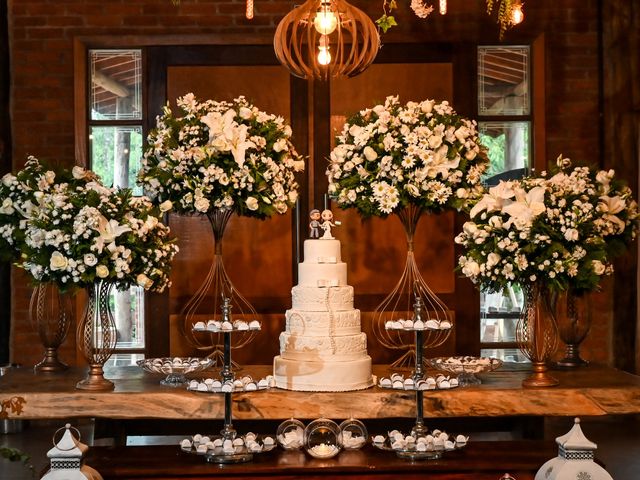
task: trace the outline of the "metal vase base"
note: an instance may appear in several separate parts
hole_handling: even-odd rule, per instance
[[[549,373],[546,364],[542,362],[533,362],[533,373],[522,382],[522,386],[526,388],[537,388],[558,386],[559,381]]]
[[[76,384],[76,389],[91,391],[112,391],[115,387],[114,383],[104,378],[103,368],[99,365],[91,365],[87,378],[81,381]]]
[[[34,373],[53,373],[62,372],[68,369],[68,365],[67,365],[59,360],[56,348],[46,348],[44,358],[39,363],[34,366]]]
[[[589,362],[584,360],[580,357],[579,345],[575,344],[567,344],[566,346],[565,357],[561,360],[557,361],[555,365],[560,368],[572,369],[587,366],[589,365]]]

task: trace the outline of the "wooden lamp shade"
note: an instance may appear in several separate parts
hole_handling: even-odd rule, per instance
[[[274,47],[277,58],[295,76],[307,79],[313,78],[325,80],[331,77],[350,77],[360,74],[374,61],[380,46],[379,34],[373,21],[362,11],[343,0],[307,0],[304,4],[294,9],[282,19],[277,28],[274,39]],[[325,15],[330,20],[318,29],[318,15]]]

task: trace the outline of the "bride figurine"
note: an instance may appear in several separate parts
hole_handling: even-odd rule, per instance
[[[321,228],[325,231],[321,239],[335,239],[331,234],[331,227],[339,226],[342,223],[336,220],[334,225],[332,222],[333,218],[333,213],[327,209],[322,211],[321,217],[322,221]]]

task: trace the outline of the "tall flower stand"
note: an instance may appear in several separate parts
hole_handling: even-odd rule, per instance
[[[407,321],[415,303],[419,297],[424,306],[425,323],[429,322],[428,327],[421,331],[422,345],[426,348],[434,348],[441,345],[447,340],[453,326],[453,319],[447,307],[429,287],[420,273],[414,254],[414,235],[419,221],[423,213],[422,209],[411,204],[398,211],[398,216],[405,230],[407,245],[407,255],[404,269],[398,282],[390,294],[375,309],[373,324],[373,333],[376,338],[385,348],[406,351],[401,357],[391,364],[391,368],[402,368],[414,365],[417,353],[415,345],[410,343],[395,329],[386,328],[390,322]]]
[[[549,290],[543,284],[535,283],[522,286],[525,292],[525,304],[516,331],[516,339],[523,354],[532,362],[533,373],[522,382],[523,387],[549,387],[558,385],[558,380],[549,373],[548,363],[555,352],[558,344],[558,334],[556,322],[553,314]]]
[[[65,339],[73,319],[73,304],[71,295],[67,293],[61,293],[57,286],[51,282],[36,284],[32,293],[29,310],[31,322],[38,335],[45,350],[44,358],[34,366],[35,373],[51,373],[65,370],[69,367],[58,359],[58,349]]]
[[[223,333],[214,333],[206,329],[194,328],[199,314],[214,312],[209,320],[222,321],[221,310],[221,299],[228,299],[235,312],[235,317],[248,323],[257,319],[257,313],[254,308],[240,293],[234,286],[225,269],[222,253],[222,244],[225,231],[234,210],[229,209],[217,209],[206,214],[213,232],[214,248],[214,257],[209,271],[202,284],[182,310],[182,315],[184,319],[184,332],[187,339],[196,349],[203,351],[209,351],[208,357],[212,359],[214,366],[220,367],[224,365],[223,354],[224,345]],[[239,349],[250,343],[256,335],[256,331],[250,330],[239,334],[234,337],[230,348]],[[239,366],[234,364],[235,369]]]
[[[109,391],[114,389],[114,383],[104,377],[103,366],[113,353],[117,340],[117,332],[109,301],[109,297],[113,287],[113,283],[106,281],[100,281],[87,288],[88,299],[86,309],[77,329],[76,336],[77,344],[82,355],[89,365],[88,377],[76,384],[77,389],[93,391]]]

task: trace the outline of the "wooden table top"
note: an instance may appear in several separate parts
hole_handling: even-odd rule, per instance
[[[160,376],[146,373],[137,367],[108,368],[105,376],[115,382],[115,391],[98,393],[75,390],[75,383],[84,377],[83,369],[71,369],[61,374],[34,374],[31,369],[13,369],[0,379],[0,402],[19,396],[26,399],[19,419],[50,419],[76,417],[98,417],[116,419],[154,418],[175,419],[214,419],[223,417],[224,399],[222,394],[200,393],[159,385]],[[538,416],[589,416],[640,413],[640,377],[610,368],[592,365],[575,371],[553,371],[561,384],[557,387],[538,389],[523,389],[520,383],[528,372],[501,370],[481,375],[482,385],[439,391],[425,391],[424,400],[425,416],[433,418],[448,417],[495,417],[521,415]],[[352,415],[359,419],[415,416],[415,393],[374,387],[363,391],[338,393],[293,392],[275,389],[233,395],[233,417],[240,419],[282,419],[294,416],[300,418],[346,418]],[[261,378],[270,373],[271,366],[245,366],[240,374]],[[374,375],[389,375],[388,366],[374,366]],[[202,372],[193,378],[213,376],[216,372]],[[9,417],[17,417],[15,413],[8,411]]]

